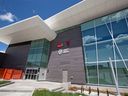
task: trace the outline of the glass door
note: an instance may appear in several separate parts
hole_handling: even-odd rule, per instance
[[[25,75],[25,79],[29,79],[34,80],[38,79],[38,77],[39,69],[37,68],[27,68],[26,71]]]

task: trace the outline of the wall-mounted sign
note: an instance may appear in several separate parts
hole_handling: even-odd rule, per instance
[[[68,40],[63,42],[59,41],[57,43],[58,53],[59,55],[69,53],[70,51],[69,50],[70,44],[70,40]],[[68,47],[65,49],[61,49],[64,47]]]
[[[70,47],[70,40],[68,40],[63,42],[59,41],[57,43],[57,48],[59,48],[59,49],[63,47],[63,46]]]
[[[69,53],[69,51],[70,53],[69,48],[65,48],[67,49],[59,49],[58,52],[59,55]]]
[[[62,48],[63,47],[63,43],[59,41],[57,44],[57,48]]]

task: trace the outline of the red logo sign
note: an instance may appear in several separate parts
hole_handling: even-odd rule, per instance
[[[57,48],[62,48],[63,47],[63,43],[59,41],[57,44]]]
[[[70,40],[65,41],[64,43],[60,41],[57,42],[57,48],[59,48],[59,49],[63,47],[65,44],[68,48],[70,45]],[[64,45],[63,46],[63,44],[64,44]]]

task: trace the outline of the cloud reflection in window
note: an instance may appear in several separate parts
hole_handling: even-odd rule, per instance
[[[121,43],[127,40],[128,40],[128,34],[122,34],[118,35],[115,39],[116,43]]]

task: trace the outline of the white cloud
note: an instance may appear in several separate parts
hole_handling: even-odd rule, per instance
[[[95,36],[92,36],[88,35],[84,37],[85,42],[88,43],[86,42],[91,42],[96,40]]]
[[[116,37],[116,38],[127,37],[128,35],[128,34],[121,34]]]
[[[118,35],[115,39],[117,43],[121,43],[128,40],[128,34],[121,34],[119,35]]]
[[[5,21],[13,22],[18,19],[17,18],[17,17],[10,12],[7,12],[7,13],[0,15],[0,20]]]
[[[86,43],[92,42],[97,40],[101,40],[103,38],[98,37],[100,38],[98,38],[94,36],[88,35],[83,38]]]

